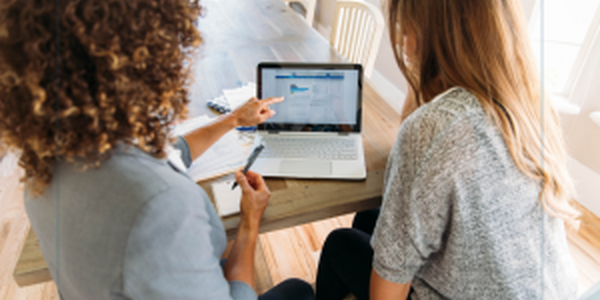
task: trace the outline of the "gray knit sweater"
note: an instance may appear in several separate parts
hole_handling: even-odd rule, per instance
[[[517,169],[497,128],[488,121],[481,106],[474,96],[462,88],[453,88],[417,110],[402,125],[389,158],[384,187],[384,198],[381,213],[371,243],[374,250],[373,268],[384,279],[398,283],[412,282],[412,300],[431,299],[575,299],[577,290],[577,271],[568,250],[563,222],[548,215],[542,208],[538,199],[541,184],[527,177]]]

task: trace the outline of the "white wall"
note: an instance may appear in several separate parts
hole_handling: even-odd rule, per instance
[[[536,1],[537,0],[521,0],[522,7],[527,20],[529,20],[532,14]]]
[[[579,77],[576,81],[572,91],[567,100],[570,104],[575,105],[576,110],[574,114],[561,113],[561,123],[569,155],[568,168],[575,184],[576,192],[575,199],[596,215],[600,217],[600,127],[593,122],[589,116],[592,111],[600,111],[600,85],[597,84],[600,77],[600,31],[598,31],[588,56]],[[533,11],[536,0],[521,0],[525,14],[529,18]]]
[[[600,87],[598,83],[600,78],[600,29],[599,29],[588,58],[580,76],[576,83],[573,91],[568,100],[580,108],[580,113],[573,115],[562,115],[561,120],[569,154],[574,160],[570,165],[571,174],[575,181],[578,194],[575,198],[596,215],[600,217],[600,125],[593,122],[590,116],[590,112],[600,111]]]

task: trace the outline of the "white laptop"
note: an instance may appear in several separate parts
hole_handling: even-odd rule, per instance
[[[258,67],[257,86],[257,95],[260,100],[273,96],[285,96],[285,101],[270,106],[277,113],[266,122],[258,126],[258,140],[266,146],[255,162],[251,169],[267,177],[320,178],[361,180],[366,178],[366,171],[363,146],[361,136],[362,92],[362,67],[358,64],[274,63],[260,63]]]

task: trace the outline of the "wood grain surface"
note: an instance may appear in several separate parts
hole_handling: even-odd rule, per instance
[[[39,300],[44,300],[57,299],[56,288],[54,284],[48,276],[42,276],[33,281],[41,283],[24,287],[19,287],[13,277],[13,273],[27,236],[30,231],[30,225],[26,215],[23,203],[23,188],[19,180],[22,174],[20,169],[13,173],[3,177],[5,169],[1,169],[0,172],[0,299],[7,300],[20,300],[24,299]]]

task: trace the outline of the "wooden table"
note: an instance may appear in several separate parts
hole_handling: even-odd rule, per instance
[[[256,65],[261,61],[290,61],[335,62],[345,61],[320,34],[308,26],[300,16],[286,7],[281,0],[226,0],[216,1],[204,0],[205,15],[198,23],[204,42],[195,59],[194,83],[191,89],[190,115],[195,116],[210,113],[205,106],[205,101],[220,95],[223,89],[234,88],[243,83],[255,81]],[[380,206],[385,164],[399,125],[399,116],[366,84],[363,99],[363,141],[367,166],[367,178],[363,181],[270,179],[266,182],[272,192],[270,203],[263,217],[261,232],[273,230]],[[30,231],[14,273],[15,280],[21,286],[47,281],[51,279],[34,233]],[[222,219],[229,238],[234,236],[239,217],[231,216]]]

